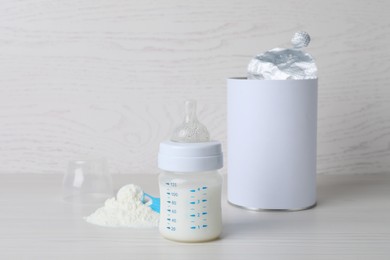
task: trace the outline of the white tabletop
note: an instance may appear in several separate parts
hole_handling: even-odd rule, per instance
[[[212,242],[191,244],[172,242],[161,237],[157,229],[103,228],[86,223],[82,218],[92,212],[97,206],[87,206],[79,207],[63,202],[61,196],[61,175],[0,175],[0,259],[170,259],[301,259],[390,259],[390,175],[334,176],[318,176],[318,204],[316,208],[298,212],[254,212],[243,210],[227,204],[224,190],[223,205],[224,229],[220,239]],[[151,194],[158,195],[157,175],[116,175],[114,180],[116,188],[129,183],[138,184]]]

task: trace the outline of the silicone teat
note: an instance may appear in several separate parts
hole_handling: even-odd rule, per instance
[[[192,100],[187,100],[185,103],[185,119],[184,123],[175,129],[171,138],[171,142],[172,141],[184,143],[209,142],[209,133],[207,129],[203,124],[198,121],[196,113],[196,101]]]

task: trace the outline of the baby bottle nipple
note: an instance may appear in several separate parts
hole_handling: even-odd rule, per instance
[[[190,143],[209,142],[209,133],[207,129],[203,124],[198,121],[196,113],[196,100],[187,100],[185,103],[185,120],[182,125],[181,125],[175,129],[171,138],[171,141],[185,143]]]

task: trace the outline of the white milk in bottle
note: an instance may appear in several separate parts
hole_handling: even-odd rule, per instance
[[[159,229],[161,234],[167,239],[184,242],[200,242],[212,240],[218,238],[222,230],[221,201],[221,192],[222,178],[217,170],[222,168],[223,164],[221,144],[216,141],[210,141],[207,129],[196,119],[196,105],[195,101],[186,101],[186,115],[185,122],[176,129],[170,141],[165,141],[160,144],[159,156],[158,161],[159,167],[162,171],[159,177],[160,197],[161,201]]]

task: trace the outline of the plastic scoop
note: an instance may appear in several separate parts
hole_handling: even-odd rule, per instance
[[[160,213],[160,198],[154,197],[144,192],[143,195],[142,202],[146,205],[150,206],[150,208],[154,211],[158,213]]]

